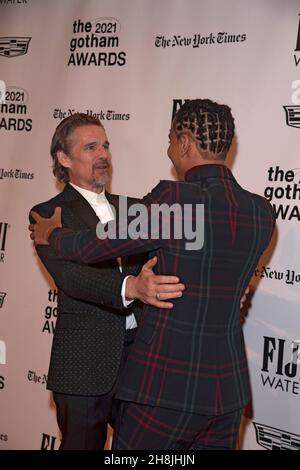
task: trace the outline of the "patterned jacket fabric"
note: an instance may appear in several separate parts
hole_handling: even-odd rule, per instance
[[[125,276],[129,274],[137,274],[141,268],[141,259],[137,257],[132,257],[128,260],[123,259],[123,273],[120,272],[116,259],[97,263],[92,262],[85,266],[58,258],[54,250],[49,246],[37,246],[38,254],[48,271],[54,278],[58,288],[58,315],[54,334],[48,379],[46,388],[62,393],[91,396],[96,395],[101,395],[110,391],[114,384],[117,377],[123,348],[125,331],[126,315],[132,312],[132,308],[124,309],[121,297],[121,288]],[[67,184],[62,192],[47,202],[39,204],[32,209],[45,217],[50,217],[57,206],[62,207],[63,217],[63,226],[76,230],[81,230],[90,228],[94,231],[99,219],[89,204],[72,186]],[[113,206],[118,207],[118,196],[106,193],[106,197]],[[135,313],[141,313],[137,307]]]
[[[81,262],[95,262],[121,254],[129,254],[145,250],[152,251],[158,256],[157,274],[177,274],[186,286],[183,297],[173,301],[174,309],[162,310],[147,306],[125,369],[122,385],[117,395],[120,399],[203,414],[217,415],[230,412],[246,405],[250,397],[249,377],[242,329],[240,323],[240,301],[262,254],[269,244],[274,228],[275,218],[271,205],[261,196],[248,192],[239,185],[229,169],[223,165],[211,164],[194,167],[186,173],[186,182],[161,181],[142,201],[148,209],[147,224],[151,223],[150,217],[151,207],[156,204],[166,204],[170,206],[179,202],[181,207],[192,203],[193,211],[192,215],[195,222],[197,204],[204,204],[204,243],[201,249],[186,250],[187,238],[177,239],[171,235],[169,239],[163,237],[163,221],[159,227],[158,238],[133,240],[111,239],[100,240],[93,230],[76,233],[65,230],[55,230],[50,237],[50,243],[61,257]]]

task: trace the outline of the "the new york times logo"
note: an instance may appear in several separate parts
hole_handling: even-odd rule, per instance
[[[79,19],[73,22],[73,29],[72,27],[73,36],[70,42],[70,55],[67,66],[100,66],[104,67],[121,66],[125,65],[126,61],[126,52],[118,50],[120,46],[120,40],[118,36],[121,29],[121,23],[115,18],[104,18],[99,18],[85,22]]]
[[[286,269],[285,272],[278,269],[273,269],[269,266],[264,266],[264,265],[255,269],[254,276],[260,278],[266,278],[275,281],[280,281],[286,284],[291,285],[297,285],[300,281],[300,273],[298,273],[292,269]]]
[[[42,433],[42,437],[41,446],[40,450],[55,450],[56,437],[45,433]]]
[[[130,113],[120,112],[111,109],[103,110],[99,110],[95,111],[91,109],[88,109],[84,111],[79,111],[72,109],[64,110],[60,108],[55,108],[53,114],[54,119],[58,119],[61,120],[78,112],[83,112],[88,115],[96,118],[102,121],[126,121],[130,119]]]
[[[286,339],[264,336],[263,355],[261,373],[261,380],[263,387],[294,395],[299,395],[299,377],[298,370],[300,361],[299,352],[300,340],[287,341]]]
[[[246,34],[231,34],[227,32],[219,32],[216,34],[210,33],[209,35],[205,35],[196,33],[191,36],[182,36],[177,34],[167,38],[163,35],[164,36],[156,36],[155,41],[155,47],[169,48],[170,47],[187,47],[198,48],[202,46],[212,45],[219,44],[228,44],[244,42],[246,39]]]
[[[261,423],[253,422],[255,428],[257,443],[261,446],[268,450],[300,450],[300,435],[266,425]]]
[[[27,376],[29,382],[32,382],[36,384],[38,383],[44,385],[48,384],[47,383],[47,375],[45,374],[40,375],[38,374],[34,371],[29,370]]]
[[[44,324],[42,329],[42,333],[47,332],[48,334],[52,334],[54,333],[57,315],[57,303],[58,291],[56,290],[49,289],[48,294],[48,302],[55,305],[47,305],[45,309],[44,316],[46,320]]]

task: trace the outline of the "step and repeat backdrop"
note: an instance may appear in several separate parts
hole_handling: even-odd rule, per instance
[[[37,258],[27,229],[29,209],[35,204],[48,199],[61,190],[53,177],[49,149],[51,137],[60,120],[77,111],[100,117],[111,143],[113,162],[111,190],[116,193],[140,197],[145,194],[161,179],[174,179],[175,175],[166,153],[170,125],[173,114],[186,99],[207,98],[229,105],[235,118],[236,135],[229,163],[241,185],[251,191],[264,195],[273,205],[277,215],[277,229],[271,246],[254,273],[249,297],[242,318],[251,376],[252,402],[246,410],[242,425],[239,447],[243,449],[300,449],[300,356],[299,352],[300,338],[300,203],[300,0],[185,0],[62,0],[0,0],[0,251],[0,449],[58,449],[59,435],[51,393],[46,388],[49,357],[57,313],[57,288]]]

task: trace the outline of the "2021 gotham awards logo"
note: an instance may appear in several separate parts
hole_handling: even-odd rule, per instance
[[[53,334],[54,333],[57,315],[57,303],[58,291],[55,289],[49,289],[48,294],[48,301],[50,305],[47,305],[45,309],[44,315],[45,321],[43,325],[42,332],[43,333]]]
[[[288,221],[300,221],[300,207],[299,203],[300,199],[300,167],[292,169],[284,170],[278,166],[268,168],[268,186],[265,187],[264,196],[271,202],[277,219],[280,219]]]
[[[120,49],[120,39],[119,34],[121,30],[121,24],[116,18],[108,17],[94,19],[90,21],[84,21],[80,19],[75,20],[72,25],[72,29],[73,37],[71,38],[69,46],[70,54],[67,65],[74,66],[118,67],[126,65],[126,52]]]
[[[5,89],[1,88],[0,112],[2,116],[0,120],[0,131],[3,130],[7,131],[30,132],[32,129],[32,119],[28,115],[28,110],[29,94],[25,89],[18,86],[9,86],[5,83]]]

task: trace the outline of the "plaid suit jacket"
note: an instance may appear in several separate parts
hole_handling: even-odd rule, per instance
[[[128,360],[118,398],[125,400],[197,413],[215,415],[233,411],[246,405],[250,396],[248,370],[242,329],[240,323],[240,299],[251,278],[260,257],[269,244],[273,232],[275,218],[270,204],[264,198],[245,190],[237,183],[230,170],[223,165],[198,165],[187,172],[185,182],[162,181],[142,200],[148,209],[148,223],[151,205],[165,203],[170,206],[175,203],[186,204],[204,204],[204,244],[201,250],[186,250],[185,239],[162,239],[162,225],[158,239],[118,240],[99,240],[93,231],[77,233],[55,229],[50,238],[50,242],[61,256],[77,261],[89,262],[144,250],[154,250],[158,257],[157,272],[161,274],[177,274],[187,287],[182,298],[174,300],[174,307],[170,310],[160,310],[146,305],[133,348]]]
[[[88,396],[108,393],[114,385],[118,376],[124,342],[126,322],[126,315],[133,313],[131,308],[125,309],[122,302],[121,289],[124,277],[129,274],[137,274],[141,267],[141,257],[132,257],[122,262],[123,271],[121,274],[117,261],[113,259],[99,263],[90,263],[85,266],[65,260],[59,259],[53,249],[49,246],[37,246],[37,253],[58,287],[58,312],[52,347],[48,377],[47,388],[60,393],[84,395]],[[37,205],[32,209],[44,217],[50,217],[57,206],[62,207],[63,216],[62,225],[76,231],[89,228],[94,230],[99,220],[89,203],[71,185],[67,184],[62,192],[46,202]],[[118,207],[118,196],[106,193],[107,198],[113,206]],[[135,316],[140,313],[135,303]],[[35,222],[30,218],[31,223]]]

